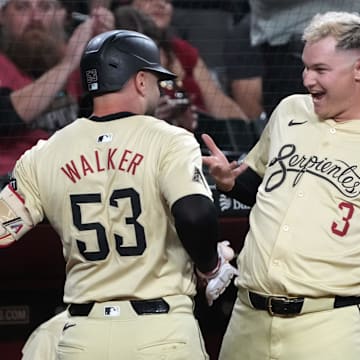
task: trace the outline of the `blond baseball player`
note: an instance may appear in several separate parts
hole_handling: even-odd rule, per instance
[[[82,57],[81,70],[85,88],[94,101],[93,115],[89,118],[81,118],[54,134],[49,140],[40,142],[22,156],[15,165],[13,182],[0,193],[0,211],[3,231],[0,238],[1,245],[10,244],[46,217],[62,239],[66,266],[66,280],[63,301],[68,304],[68,320],[64,326],[57,348],[57,358],[64,360],[165,358],[170,359],[208,359],[193,311],[193,299],[196,289],[195,265],[199,274],[206,282],[206,294],[210,305],[219,296],[237,272],[229,263],[234,255],[227,243],[218,243],[218,221],[210,190],[203,176],[200,148],[192,134],[151,116],[157,105],[160,95],[158,82],[176,76],[161,66],[159,52],[154,42],[144,35],[130,31],[118,30],[100,34],[89,42]]]
[[[360,16],[356,14],[330,12],[315,17],[305,30],[303,57],[304,66],[303,81],[310,95],[293,95],[283,100],[274,112],[259,141],[240,167],[229,163],[207,134],[203,137],[213,155],[204,159],[221,190],[253,206],[250,216],[250,229],[238,259],[239,276],[236,280],[238,295],[219,355],[221,360],[303,360],[307,359],[328,360],[359,360],[360,353],[360,154],[357,150],[360,139]]]

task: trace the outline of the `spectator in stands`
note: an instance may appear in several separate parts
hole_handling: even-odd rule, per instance
[[[171,34],[170,29],[170,25],[173,13],[173,6],[170,0],[133,0],[132,6],[149,15],[163,33],[165,44],[168,40],[168,51],[163,53],[163,65],[178,75],[183,84],[184,88],[191,97],[193,104],[197,106],[199,110],[207,113],[214,118],[219,118],[223,119],[234,118],[246,120],[247,117],[239,105],[223,92],[221,88],[213,78],[203,59],[199,55],[198,50],[187,42]]]
[[[0,0],[0,22],[1,26],[0,49],[0,131],[1,135],[0,148],[0,175],[4,183],[17,158],[40,139],[49,137],[53,132],[76,119],[78,111],[78,103],[82,90],[77,70],[83,50],[87,42],[93,35],[114,28],[114,21],[112,13],[103,7],[94,8],[89,19],[77,27],[69,39],[65,31],[67,11],[63,3],[57,0]]]
[[[250,39],[250,14],[247,14],[234,28],[230,33],[224,43],[224,58],[226,73],[226,79],[228,80],[229,92],[234,99],[242,108],[248,117],[252,119],[257,119],[264,113],[262,81],[264,73],[263,55],[259,46],[252,46]]]
[[[178,36],[190,42],[193,46],[197,48],[202,58],[205,62],[207,66],[223,85],[222,80],[224,67],[223,52],[223,45],[229,31],[233,27],[234,23],[244,11],[245,0],[198,0],[194,1],[182,0],[173,0],[174,12],[172,20],[172,27]]]
[[[281,99],[293,93],[305,93],[306,91],[302,84],[302,75],[303,65],[301,59],[301,54],[303,46],[301,39],[302,32],[312,17],[317,13],[327,11],[360,11],[360,2],[356,0],[295,0],[289,1],[267,0],[248,0],[251,12],[235,26],[224,47],[224,55],[231,94],[251,120],[260,116],[269,116]]]
[[[156,117],[164,120],[174,125],[182,127],[192,132],[196,129],[197,123],[197,118],[196,107],[192,105],[188,95],[180,83],[175,80],[170,81],[162,81],[160,84],[162,95],[155,113]],[[132,6],[119,6],[114,10],[115,22],[115,27],[140,32],[152,38],[158,45],[163,56],[168,50],[168,42],[163,40],[162,31],[156,25],[152,18],[143,12]]]

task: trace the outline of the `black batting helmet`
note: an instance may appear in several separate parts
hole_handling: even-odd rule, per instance
[[[167,80],[176,78],[176,75],[162,67],[160,63],[160,55],[159,50],[155,42],[145,35],[134,31],[122,30],[115,30],[103,33],[96,36],[90,40],[83,54],[80,65],[83,85],[85,91],[92,95],[99,95],[110,92],[120,90],[129,79],[140,70],[147,70],[156,73],[160,80]]]

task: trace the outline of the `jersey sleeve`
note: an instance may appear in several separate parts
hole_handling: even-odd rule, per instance
[[[160,188],[165,198],[168,202],[170,207],[179,199],[185,196],[196,194],[202,194],[212,199],[212,194],[202,170],[202,162],[201,153],[199,145],[192,134],[180,129],[179,133],[171,138],[164,152],[160,166],[160,177],[159,175]]]
[[[44,218],[44,213],[40,197],[40,192],[38,186],[36,167],[36,157],[37,151],[45,142],[41,140],[33,148],[25,152],[16,163],[12,175],[13,179],[12,184],[16,191],[22,196],[25,201],[25,205],[30,214],[31,217],[34,224],[41,222]]]

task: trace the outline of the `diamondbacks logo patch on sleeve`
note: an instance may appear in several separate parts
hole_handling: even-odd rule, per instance
[[[194,171],[192,178],[192,181],[195,182],[201,183],[205,186],[206,186],[206,182],[200,169],[196,167],[195,166]]]
[[[10,186],[15,190],[17,190],[17,183],[16,179],[12,177],[9,182]]]

